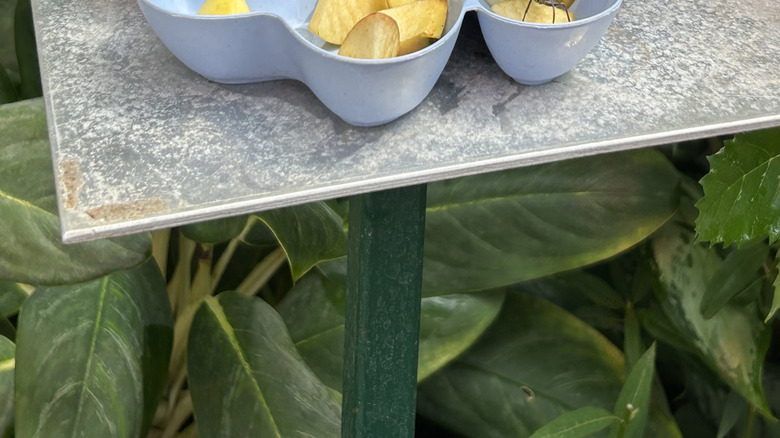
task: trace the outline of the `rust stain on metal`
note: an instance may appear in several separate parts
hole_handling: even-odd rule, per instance
[[[67,209],[71,209],[77,205],[80,191],[83,184],[79,163],[76,160],[68,159],[60,161],[59,168],[61,175],[61,179],[64,190],[64,207]]]
[[[167,207],[167,203],[163,200],[158,198],[150,198],[152,199],[141,200],[125,203],[110,204],[97,207],[87,210],[86,213],[94,219],[111,220],[124,220],[144,217],[163,210]]]

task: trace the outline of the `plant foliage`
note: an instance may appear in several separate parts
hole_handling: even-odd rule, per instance
[[[418,366],[418,436],[452,438],[641,438],[780,438],[780,426],[773,419],[780,409],[780,356],[777,352],[778,268],[780,129],[738,135],[710,158],[711,169],[698,186],[695,180],[707,171],[704,155],[719,139],[616,153],[434,183],[428,185]],[[340,433],[347,264],[346,202],[334,200],[195,224],[128,237],[67,246],[61,243],[55,190],[42,99],[17,100],[41,95],[29,0],[0,0],[0,231],[4,240],[0,248],[0,438],[85,436],[147,438],[250,437],[337,437]]]

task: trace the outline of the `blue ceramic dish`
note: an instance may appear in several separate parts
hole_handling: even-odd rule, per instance
[[[289,78],[304,82],[328,108],[351,125],[372,126],[387,123],[412,110],[426,97],[440,75],[452,51],[465,13],[471,10],[477,11],[485,39],[492,54],[501,68],[517,81],[526,84],[543,83],[563,74],[577,64],[600,39],[617,13],[621,0],[576,0],[571,9],[577,19],[571,23],[553,24],[524,23],[502,17],[491,12],[488,4],[480,0],[449,0],[447,20],[442,38],[420,51],[390,59],[368,60],[339,56],[337,46],[326,43],[307,29],[308,21],[316,5],[316,0],[246,0],[252,12],[227,16],[198,16],[197,12],[204,0],[137,0],[145,16],[160,39],[173,54],[192,70],[213,81],[234,84]]]

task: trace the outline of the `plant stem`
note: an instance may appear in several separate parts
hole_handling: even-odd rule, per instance
[[[247,296],[252,296],[256,294],[284,262],[286,259],[284,252],[281,248],[276,248],[257,265],[247,276],[236,289],[237,292]]]
[[[746,422],[746,426],[745,430],[743,434],[743,438],[752,438],[756,417],[756,408],[751,407],[749,411],[748,417]]]
[[[166,279],[167,271],[167,260],[169,248],[171,229],[163,229],[151,233],[152,241],[152,254],[159,267],[164,279]]]
[[[218,285],[227,267],[239,244],[244,240],[254,224],[255,218],[251,215],[241,233],[230,241],[225,250],[221,255],[214,267],[212,274],[212,278],[211,295],[215,292]]]
[[[174,315],[179,315],[181,305],[182,297],[189,293],[191,277],[191,267],[192,259],[196,246],[195,242],[186,238],[180,234],[179,237],[179,258],[173,274],[168,284],[168,293]]]
[[[193,406],[191,397],[188,391],[184,391],[181,402],[177,404],[176,408],[161,437],[162,438],[173,438],[184,423],[193,413]]]
[[[179,303],[183,310],[177,315],[174,327],[174,340],[169,371],[169,376],[174,377],[178,375],[181,368],[185,362],[186,345],[192,320],[202,300],[209,295],[211,280],[211,245],[198,246],[198,267],[194,278],[191,283],[191,289],[185,292],[188,296],[185,302],[182,296]]]
[[[179,373],[173,381],[173,383],[170,388],[168,396],[168,408],[165,413],[173,412],[176,405],[179,401],[179,396],[185,382],[187,378],[187,368],[186,363],[179,369]]]
[[[620,427],[618,433],[617,438],[624,438],[627,431],[627,427],[630,422],[634,416],[635,409],[629,402],[626,406],[623,417],[621,421]]]

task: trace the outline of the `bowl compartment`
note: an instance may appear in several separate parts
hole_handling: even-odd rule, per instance
[[[483,35],[490,51],[500,68],[519,83],[530,85],[545,83],[567,72],[580,62],[599,41],[615,17],[622,0],[576,0],[570,9],[576,20],[569,23],[543,24],[522,22],[506,18],[493,13],[485,2],[478,10],[478,16]]]

